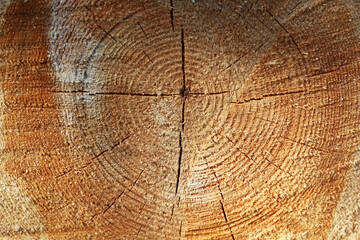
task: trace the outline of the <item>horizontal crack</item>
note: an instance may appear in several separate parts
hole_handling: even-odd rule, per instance
[[[96,95],[109,95],[130,96],[136,96],[155,97],[165,97],[180,96],[184,97],[199,96],[206,96],[221,95],[230,94],[234,92],[234,90],[229,91],[213,92],[201,93],[203,92],[191,92],[187,89],[183,90],[183,88],[180,93],[159,94],[153,93],[141,93],[121,92],[94,92],[83,90],[79,90],[59,91],[52,91],[53,93],[70,94],[87,94],[91,96]]]
[[[200,96],[202,95],[206,96],[217,95],[222,95],[234,92],[232,91],[223,91],[219,92],[215,92],[201,93],[202,92],[195,93],[197,92],[193,93],[193,92],[188,94],[191,96],[192,95],[196,96],[196,95]]]
[[[291,91],[279,93],[266,94],[261,97],[256,98],[244,99],[243,101],[235,102],[230,102],[228,103],[235,104],[243,104],[254,101],[260,101],[267,98],[282,96],[297,94],[299,94],[303,93],[307,95],[313,94],[324,91],[328,91],[328,89],[324,88],[318,88],[320,89],[316,89],[309,91],[310,90],[305,90]]]
[[[129,96],[139,96],[152,97],[171,96],[178,96],[182,95],[178,93],[170,94],[164,94],[146,93],[140,93],[122,92],[94,92],[82,90],[72,90],[68,91],[51,91],[54,93],[73,94],[87,94],[92,96],[95,95],[110,95]]]
[[[305,90],[300,90],[298,91],[291,91],[287,92],[279,93],[266,94],[261,97],[255,98],[245,99],[241,102],[231,102],[229,103],[236,104],[241,104],[250,102],[254,101],[258,101],[262,100],[266,98],[276,97],[279,96],[283,96],[295,94],[304,93],[312,93]]]

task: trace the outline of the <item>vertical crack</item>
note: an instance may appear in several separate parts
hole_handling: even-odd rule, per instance
[[[181,30],[181,48],[182,64],[182,72],[183,84],[183,88],[181,93],[183,97],[186,97],[188,94],[188,92],[186,88],[185,70],[185,52],[184,35],[184,31],[182,27]]]
[[[177,180],[176,184],[176,188],[175,195],[177,195],[178,191],[179,184],[181,171],[181,167],[182,153],[183,149],[182,148],[182,131],[181,129],[179,136],[179,150],[180,148],[179,152],[178,167]]]
[[[235,237],[234,236],[228,220],[224,207],[222,201],[220,201],[221,206],[225,220],[228,226],[232,239],[235,240]]]
[[[182,110],[181,123],[181,127],[179,135],[179,150],[178,169],[176,186],[175,195],[177,195],[179,186],[181,171],[182,160],[183,148],[182,143],[182,138],[185,127],[185,105],[187,97],[189,94],[188,88],[187,90],[186,88],[185,67],[185,52],[184,35],[184,31],[182,27],[181,30],[181,46],[182,66],[182,75],[183,85],[180,94],[182,98]]]
[[[181,239],[182,227],[182,220],[180,224],[179,235],[180,240]]]
[[[182,112],[181,127],[181,132],[185,131],[184,130],[185,124],[185,102],[186,102],[184,97],[182,104],[183,102],[182,107]],[[181,135],[180,133],[180,137],[181,139]]]
[[[174,9],[173,0],[170,0],[171,9],[170,10],[170,16],[172,29],[174,32]]]

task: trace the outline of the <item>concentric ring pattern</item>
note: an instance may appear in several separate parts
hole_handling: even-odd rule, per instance
[[[31,23],[41,26],[42,35],[33,42],[47,42],[32,49],[30,40],[23,40],[26,50],[20,59],[11,56],[13,43],[0,36],[4,49],[1,54],[9,57],[1,69],[2,75],[16,63],[27,62],[27,72],[14,71],[11,79],[21,79],[14,82],[8,77],[2,86],[5,104],[12,112],[4,114],[4,130],[7,134],[4,150],[8,155],[7,170],[26,182],[27,189],[38,189],[28,194],[36,221],[41,221],[41,227],[29,232],[54,239],[264,239],[325,239],[333,224],[334,210],[339,201],[359,138],[359,42],[354,14],[343,1],[261,1],[205,1],[201,0],[117,1],[55,1],[40,5],[36,11],[42,20],[33,19]],[[11,23],[2,28],[15,34],[15,40],[26,34],[37,35],[25,23],[20,30],[11,30]],[[13,2],[13,8],[19,13],[38,1],[32,0],[28,3]],[[26,132],[26,125],[29,133],[25,139],[15,132]],[[21,117],[24,127],[14,123],[16,117]],[[17,172],[17,166],[22,173],[28,171],[25,178]],[[39,60],[35,57],[36,49],[40,49]],[[42,66],[35,70],[30,66]]]

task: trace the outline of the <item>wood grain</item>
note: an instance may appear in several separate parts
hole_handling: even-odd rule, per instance
[[[359,143],[360,139],[359,78],[359,4],[353,0],[307,0],[195,1],[163,0],[153,1],[13,0],[0,2],[1,141],[0,188],[0,236],[5,239],[359,239]]]

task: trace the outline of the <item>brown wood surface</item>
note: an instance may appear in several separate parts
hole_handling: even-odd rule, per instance
[[[0,152],[0,238],[5,239],[320,239],[360,239],[360,96],[360,3],[356,0],[156,0],[122,0],[0,0]]]

